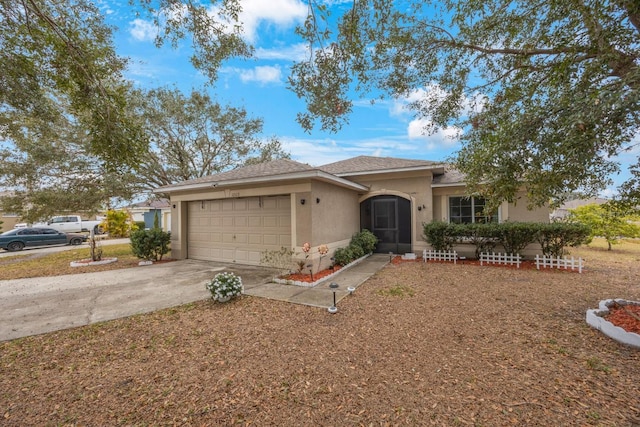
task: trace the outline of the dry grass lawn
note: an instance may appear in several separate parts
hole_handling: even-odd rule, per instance
[[[640,351],[616,343],[587,326],[584,312],[606,298],[640,299],[640,245],[626,242],[610,253],[600,247],[574,249],[572,254],[586,259],[587,269],[584,274],[431,263],[408,263],[387,266],[339,304],[339,312],[332,316],[324,310],[245,296],[224,305],[208,301],[101,324],[0,343],[0,424],[10,426],[35,425],[236,425],[328,426],[441,425],[503,426],[512,425],[640,426]]]
[[[93,266],[89,269],[70,266],[70,262],[90,258],[90,250],[86,245],[74,247],[66,251],[50,253],[39,253],[19,252],[12,256],[0,258],[0,280],[6,280],[37,277],[84,273],[134,267],[138,266],[139,259],[132,254],[130,244],[119,244],[115,245],[105,245],[101,246],[104,258],[118,257],[118,263]]]

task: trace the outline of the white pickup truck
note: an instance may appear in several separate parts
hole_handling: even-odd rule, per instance
[[[68,233],[89,232],[93,230],[95,234],[101,234],[104,232],[101,226],[102,220],[82,220],[79,215],[66,215],[64,216],[55,216],[49,219],[46,223],[41,225],[39,224],[33,226],[41,226],[56,229],[56,230]]]

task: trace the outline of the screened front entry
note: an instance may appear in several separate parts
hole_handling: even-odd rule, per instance
[[[376,252],[385,253],[391,252],[401,254],[411,252],[411,205],[409,200],[395,196],[376,196],[366,200],[361,203],[361,228],[370,230],[379,240],[376,248]]]

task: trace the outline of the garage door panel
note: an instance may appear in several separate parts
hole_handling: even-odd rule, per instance
[[[291,245],[291,236],[289,235],[279,235],[279,246],[282,247],[287,247]]]
[[[291,224],[291,221],[289,217],[285,218],[284,217],[280,217],[278,218],[279,222],[279,226],[285,228],[290,228]]]
[[[278,208],[278,202],[276,198],[264,198],[263,201],[263,208],[269,210],[274,210]]]
[[[249,251],[248,256],[247,263],[256,265],[261,263],[260,262],[262,257],[262,252],[254,251]]]
[[[274,234],[264,234],[263,237],[263,244],[266,246],[270,245],[273,246],[278,245],[280,241],[279,236]]]
[[[188,254],[189,258],[227,262],[237,262],[258,265],[265,250],[279,250],[282,246],[291,247],[290,196],[279,196],[277,197],[256,197],[241,199],[231,199],[188,202]]]
[[[274,228],[279,226],[278,220],[278,216],[265,216],[263,219],[263,227],[268,228]]]
[[[233,210],[237,212],[240,211],[245,211],[249,208],[248,207],[247,199],[238,199],[233,201]]]
[[[234,200],[223,200],[222,203],[222,211],[225,212],[232,212],[234,209]]]
[[[262,217],[258,216],[250,216],[249,218],[248,216],[247,226],[251,228],[260,227],[262,226]]]
[[[236,262],[246,263],[248,260],[248,251],[244,250],[236,250],[235,253],[235,258]]]
[[[247,199],[247,209],[251,211],[258,211],[262,209],[262,200],[261,196],[260,198],[255,198]]]

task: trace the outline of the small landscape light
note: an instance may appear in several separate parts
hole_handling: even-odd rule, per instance
[[[334,314],[338,311],[336,304],[336,290],[339,286],[337,283],[333,282],[329,285],[330,290],[331,288],[333,292],[333,306],[329,307],[328,310],[329,313]]]
[[[348,287],[347,290],[351,296],[353,293],[356,289],[357,288],[350,286],[352,287]]]

